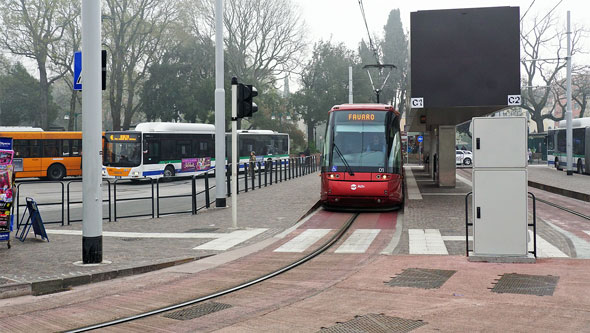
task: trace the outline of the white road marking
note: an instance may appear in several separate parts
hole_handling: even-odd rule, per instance
[[[408,197],[409,200],[421,200],[423,199],[416,181],[413,175],[411,168],[405,168],[406,181]]]
[[[356,229],[347,239],[334,253],[364,253],[369,247],[373,241],[377,236],[381,230],[379,229]]]
[[[443,241],[465,241],[465,236],[442,236]],[[473,240],[473,236],[469,236],[469,238],[468,239],[472,241]]]
[[[333,229],[307,229],[300,234],[284,244],[278,248],[273,251],[275,252],[292,252],[299,253],[305,251],[309,247],[329,233]]]
[[[223,237],[227,233],[151,233],[129,232],[117,232],[103,231],[103,236],[110,237],[138,238],[168,238],[191,239],[216,238]],[[47,234],[66,235],[82,235],[82,230],[68,230],[46,229]]]
[[[409,254],[439,254],[448,255],[448,252],[441,235],[438,229],[408,229],[409,237]]]
[[[471,181],[457,174],[456,175],[456,179],[457,179],[466,184],[470,186],[471,187],[473,186]]]
[[[553,257],[560,258],[564,258],[569,257],[556,247],[544,239],[537,235],[537,257],[544,257],[549,258]],[[528,230],[529,235],[528,250],[533,252],[533,234],[532,230]]]
[[[253,229],[237,230],[230,233],[224,234],[220,237],[216,239],[201,245],[192,249],[199,250],[226,250],[245,241],[269,229],[265,228],[251,228]]]

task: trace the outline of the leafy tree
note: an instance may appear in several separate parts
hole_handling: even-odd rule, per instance
[[[315,44],[312,57],[300,76],[301,90],[294,94],[291,99],[292,106],[296,113],[303,119],[307,126],[308,143],[313,142],[313,135],[315,126],[320,123],[325,122],[329,111],[333,105],[340,104],[348,102],[348,66],[354,64],[354,53],[342,44],[334,45],[330,42],[321,41]]]
[[[41,120],[39,117],[39,104],[42,98],[39,88],[39,81],[29,74],[22,64],[18,63],[6,69],[6,73],[0,75],[0,109],[2,113],[0,120],[2,125],[11,126],[27,125],[28,126],[41,126]],[[53,103],[51,95],[49,97],[49,118],[54,119],[57,113],[57,106]]]
[[[135,95],[151,64],[157,62],[169,38],[167,35],[168,29],[177,18],[177,9],[173,0],[106,0],[103,15],[103,34],[110,61],[110,75],[108,91],[113,130],[129,130],[133,117],[141,107],[141,101],[135,100]]]
[[[142,110],[149,121],[159,119],[163,121],[178,121],[182,119],[191,122],[207,122],[209,115],[214,109],[214,93],[215,87],[214,74],[214,54],[212,42],[205,44],[192,38],[187,38],[185,42],[181,42],[175,47],[165,53],[161,62],[151,65],[149,71],[149,78],[142,87]]]
[[[408,84],[409,69],[408,62],[408,39],[406,33],[404,32],[399,9],[395,9],[390,12],[387,23],[384,27],[384,37],[381,48],[383,53],[383,62],[389,64],[394,64],[397,68],[392,71],[385,90],[383,93],[384,100],[391,101],[394,108],[401,110],[405,110],[405,103]]]
[[[64,0],[0,0],[0,12],[2,16],[2,25],[0,25],[0,44],[14,55],[27,57],[35,61],[39,72],[39,92],[38,119],[40,127],[47,129],[51,120],[49,116],[50,110],[50,85],[63,76],[65,72],[59,72],[50,77],[47,66],[48,59],[54,51],[54,46],[62,37],[64,33],[64,27],[73,18],[67,15],[67,6],[72,1]]]

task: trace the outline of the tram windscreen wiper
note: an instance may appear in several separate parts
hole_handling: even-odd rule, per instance
[[[338,154],[345,166],[347,172],[352,176],[354,176],[354,174],[352,170],[341,152],[335,143],[333,145],[334,149]]]

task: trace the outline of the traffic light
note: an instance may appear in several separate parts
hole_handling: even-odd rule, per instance
[[[258,95],[256,88],[251,85],[245,85],[240,83],[238,84],[237,99],[237,117],[240,118],[248,117],[252,117],[253,113],[259,110],[256,104],[257,103],[253,103],[253,97]]]

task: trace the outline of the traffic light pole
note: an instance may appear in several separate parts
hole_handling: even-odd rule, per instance
[[[216,170],[215,175],[216,185],[216,208],[226,207],[226,199],[225,180],[226,151],[225,148],[225,102],[224,77],[224,64],[223,41],[223,0],[216,0],[215,5],[215,78],[216,85],[215,94],[215,150]]]
[[[232,143],[231,150],[232,148],[231,159],[231,171],[232,169],[231,180],[232,220],[232,227],[237,228],[237,199],[238,193],[237,194],[238,169],[238,154],[237,131],[237,108],[238,86],[238,82],[236,77],[233,77],[231,82],[232,86],[232,97],[231,101],[232,105],[232,119],[231,117],[232,125],[232,138],[231,136]]]

